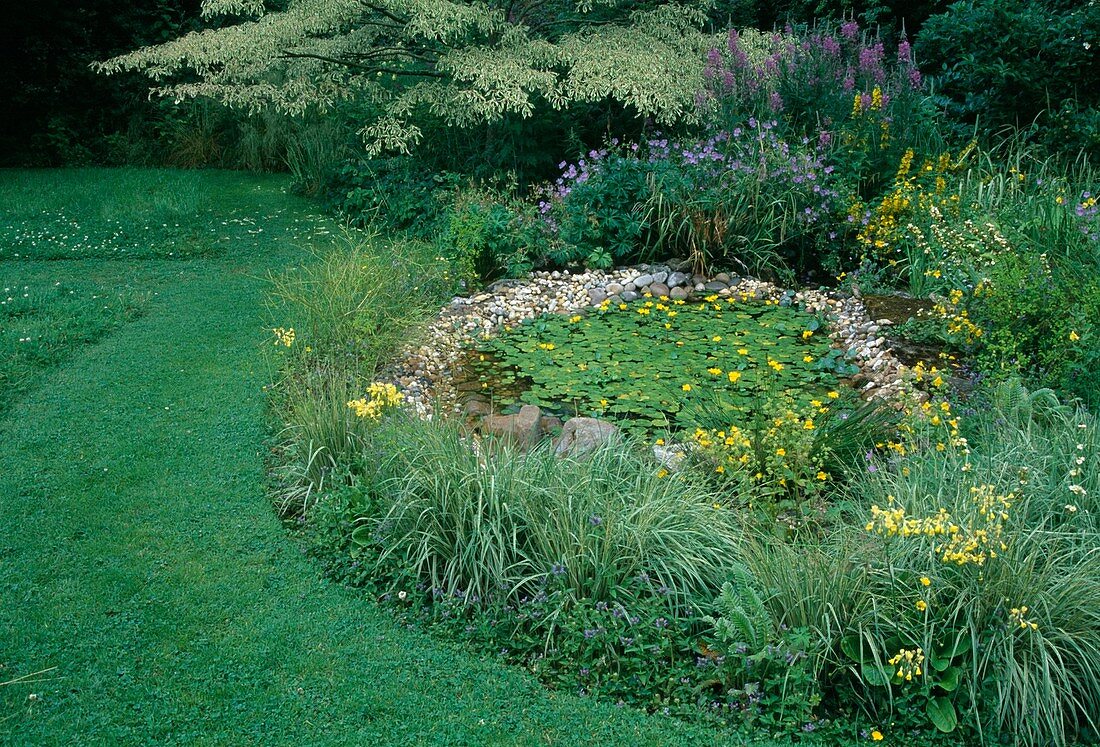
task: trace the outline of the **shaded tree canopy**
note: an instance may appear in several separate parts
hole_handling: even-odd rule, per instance
[[[695,96],[702,86],[704,51],[715,42],[703,31],[708,3],[632,2],[625,0],[465,0],[291,0],[275,10],[259,0],[205,0],[202,11],[208,19],[237,18],[234,23],[200,31],[110,59],[98,66],[104,72],[140,71],[154,81],[154,93],[180,101],[204,96],[251,112],[271,107],[291,114],[327,110],[347,100],[365,104],[361,131],[371,153],[408,150],[424,136],[417,119],[427,115],[459,128],[494,121],[506,116],[531,116],[539,107],[566,108],[572,103],[612,100],[662,124],[695,117]]]
[[[140,80],[106,80],[91,69],[91,63],[139,46],[166,41],[198,26],[200,0],[81,0],[75,3],[58,0],[39,0],[35,2],[13,3],[5,11],[6,43],[0,46],[0,105],[9,117],[0,131],[0,164],[35,162],[42,165],[51,163],[57,155],[46,140],[65,136],[86,148],[95,148],[95,140],[126,127],[130,118],[148,110],[146,86],[138,85]]]

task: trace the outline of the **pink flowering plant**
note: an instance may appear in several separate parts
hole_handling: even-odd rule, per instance
[[[904,149],[936,140],[932,125],[932,111],[924,80],[915,62],[910,42],[904,36],[890,49],[882,39],[862,30],[854,20],[833,28],[825,27],[797,31],[791,28],[766,36],[763,56],[754,47],[752,55],[738,30],[730,30],[724,47],[710,50],[704,74],[708,85],[699,103],[720,127],[748,113],[782,123],[783,137],[814,139],[862,194],[871,194],[885,183]]]

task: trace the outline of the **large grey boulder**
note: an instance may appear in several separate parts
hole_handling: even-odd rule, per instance
[[[557,440],[555,446],[555,453],[559,456],[569,456],[574,457],[581,456],[591,453],[610,441],[618,437],[620,429],[612,423],[594,418],[586,417],[575,417],[570,419],[564,424],[561,435]]]

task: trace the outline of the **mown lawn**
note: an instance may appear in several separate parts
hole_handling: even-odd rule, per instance
[[[131,171],[0,172],[0,289],[5,288],[0,320],[0,743],[17,745],[78,744],[658,745],[727,743],[717,734],[564,694],[547,693],[527,676],[395,624],[368,598],[322,580],[274,516],[264,492],[264,346],[270,339],[262,314],[266,272],[299,261],[309,244],[329,241],[340,231],[306,203],[285,194],[283,180],[231,174]]]

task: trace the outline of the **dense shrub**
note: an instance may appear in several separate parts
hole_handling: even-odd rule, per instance
[[[444,197],[448,205],[444,224],[436,240],[441,256],[451,261],[466,287],[473,288],[503,276],[518,277],[528,273],[534,260],[543,250],[545,227],[533,206],[515,196],[514,189],[497,190],[484,188],[464,187]]]
[[[974,0],[952,4],[945,13],[930,18],[917,39],[922,66],[935,77],[937,100],[965,134],[976,126],[988,138],[999,134],[1004,127],[1024,130],[1052,151],[1072,156],[1081,150],[1100,155],[1100,132],[1097,109],[1100,104],[1100,92],[1083,72],[1100,66],[1100,5],[1056,0]]]
[[[324,187],[326,203],[346,217],[352,225],[364,227],[374,224],[390,230],[405,231],[416,237],[426,237],[438,230],[442,208],[438,191],[448,183],[447,176],[433,172],[417,159],[409,156],[346,161],[333,174]]]
[[[825,164],[821,151],[809,142],[787,143],[776,134],[776,122],[749,118],[747,122],[700,141],[678,141],[663,137],[625,146],[613,141],[609,148],[593,151],[575,164],[563,164],[563,173],[538,203],[556,240],[550,256],[560,262],[582,260],[599,268],[653,258],[688,257],[699,271],[728,266],[743,272],[790,275],[820,264],[817,249],[829,240],[828,217],[835,211],[840,194],[833,188],[833,167]]]

